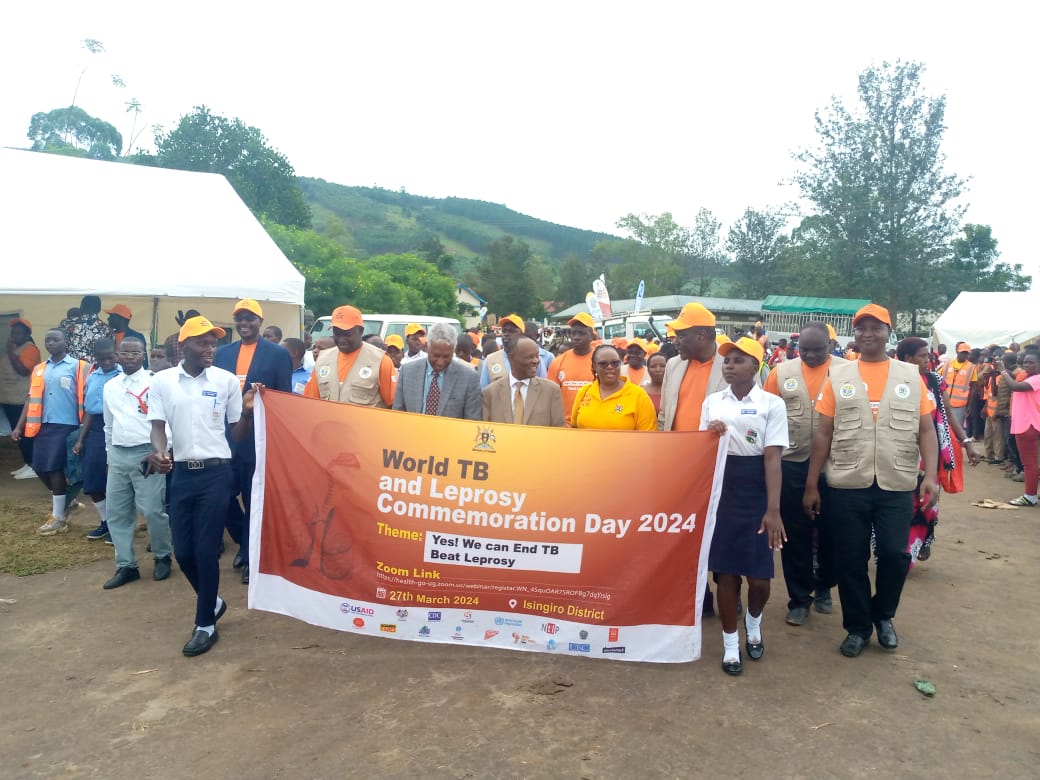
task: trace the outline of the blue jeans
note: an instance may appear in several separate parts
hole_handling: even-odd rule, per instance
[[[163,475],[155,473],[145,478],[139,470],[142,459],[150,453],[151,447],[148,443],[130,447],[113,446],[109,449],[106,491],[109,534],[114,546],[117,567],[138,567],[134,547],[134,535],[138,511],[145,518],[148,528],[152,554],[157,558],[171,557],[171,535],[170,522],[164,508],[166,481]]]

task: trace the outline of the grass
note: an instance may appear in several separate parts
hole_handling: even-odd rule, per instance
[[[84,565],[104,559],[112,559],[112,548],[103,542],[89,541],[83,537],[88,529],[82,524],[91,520],[90,528],[96,526],[96,512],[88,506],[72,515],[72,523],[67,533],[49,537],[38,536],[35,531],[45,519],[40,512],[39,503],[0,497],[0,573],[24,576]]]

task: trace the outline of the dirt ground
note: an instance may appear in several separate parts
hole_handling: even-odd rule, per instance
[[[205,656],[187,660],[180,651],[192,628],[193,594],[180,574],[155,584],[141,537],[142,581],[108,592],[100,586],[115,569],[110,561],[28,577],[0,576],[0,619],[0,776],[81,778],[196,777],[285,778],[398,777],[843,777],[1037,777],[1040,773],[1040,624],[1030,606],[1040,587],[1040,510],[998,511],[970,507],[975,498],[1011,498],[1019,486],[1001,478],[996,467],[983,465],[969,474],[967,494],[944,497],[935,554],[911,573],[896,622],[900,649],[885,653],[874,641],[858,660],[840,656],[841,614],[812,616],[803,628],[787,627],[782,579],[778,579],[762,625],[767,652],[761,663],[745,661],[745,675],[732,679],[721,671],[721,630],[716,618],[706,620],[703,660],[689,665],[652,665],[424,644],[334,632],[245,607],[246,589],[231,572],[230,555],[222,558],[222,593],[230,605],[217,646]],[[8,439],[0,442],[0,495],[39,499],[41,523],[50,503],[38,481],[13,481],[7,473],[18,465]],[[86,532],[96,519],[89,508],[77,516],[74,531]],[[914,689],[915,679],[931,680],[938,692],[931,700]]]

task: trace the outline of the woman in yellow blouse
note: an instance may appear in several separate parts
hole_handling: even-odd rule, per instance
[[[618,350],[609,344],[602,344],[594,350],[591,356],[594,381],[581,389],[576,397],[571,413],[571,426],[575,428],[587,428],[656,431],[656,414],[653,402],[643,388],[630,383],[626,377],[621,375],[621,359]]]

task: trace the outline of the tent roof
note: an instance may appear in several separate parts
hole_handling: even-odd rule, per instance
[[[762,309],[766,311],[793,312],[817,312],[826,314],[845,315],[851,315],[871,302],[869,299],[853,299],[799,296],[768,295],[762,303]]]
[[[83,295],[247,299],[303,305],[305,280],[286,258],[223,176],[85,159],[20,150],[0,149],[0,239],[5,259],[0,292],[9,295]]]
[[[1014,341],[1020,343],[1040,338],[1040,319],[1036,316],[1040,308],[1040,291],[1020,292],[961,292],[958,296],[935,322],[933,326],[935,342],[945,344],[951,349],[958,341],[966,341],[974,347],[984,347],[990,343],[1005,346]]]

